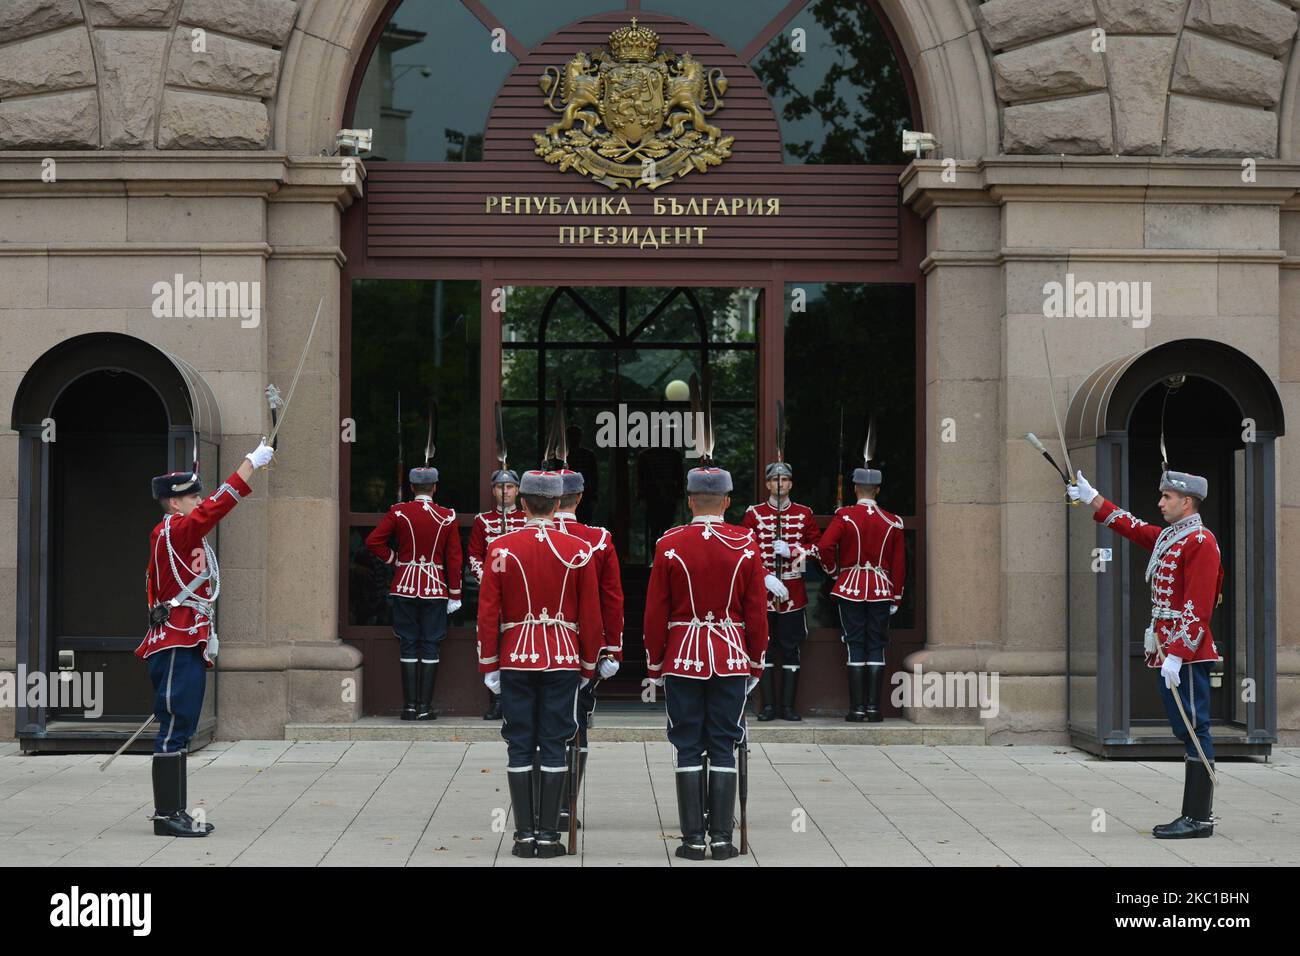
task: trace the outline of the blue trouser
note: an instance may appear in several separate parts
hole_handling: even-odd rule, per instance
[[[839,610],[843,635],[842,639],[848,649],[848,666],[878,665],[883,666],[885,662],[885,651],[888,640],[888,625],[891,601],[857,602],[839,600]]]
[[[150,677],[154,690],[154,713],[159,723],[154,749],[155,754],[170,754],[187,750],[189,742],[197,727],[206,687],[206,665],[199,647],[187,648],[175,648],[154,653],[147,660]]]
[[[1185,663],[1180,670],[1180,685],[1174,690],[1169,689],[1159,671],[1155,671],[1161,696],[1175,736],[1185,744],[1188,759],[1200,759],[1173,696],[1177,692],[1207,759],[1213,762],[1214,758],[1210,724],[1210,673],[1212,662]]]
[[[667,737],[676,750],[675,765],[678,769],[701,767],[701,757],[707,753],[711,769],[727,769],[736,767],[735,748],[744,741],[746,732],[744,713],[748,675],[742,675],[697,679],[666,675],[664,683],[668,726]]]
[[[401,597],[390,595],[389,600],[391,608],[393,629],[399,641],[400,646],[399,657],[405,661],[421,660],[427,663],[438,663],[440,645],[447,632],[447,598],[426,599]]]
[[[501,674],[502,735],[507,743],[509,768],[531,769],[537,756],[541,767],[552,771],[566,769],[565,745],[577,732],[577,695],[580,676],[577,670],[549,671],[527,671],[502,669]]]
[[[785,669],[798,670],[801,662],[801,646],[807,636],[806,613],[802,610],[782,613],[768,611],[769,641],[765,667],[775,666],[772,656],[774,651],[779,651],[780,663]]]

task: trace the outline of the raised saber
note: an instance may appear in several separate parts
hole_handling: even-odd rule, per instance
[[[1071,461],[1064,433],[1055,398],[1054,380],[1052,370],[1045,329],[1041,331],[1049,384],[1049,393],[1055,422],[1062,451],[1070,478],[1072,484],[1075,471]]]
[[[296,369],[286,396],[280,406],[280,414],[272,429],[271,433],[266,439],[268,444],[274,445],[277,434],[287,415],[287,410],[291,402],[307,356],[312,339],[320,317],[323,305],[323,295],[320,300]]]
[[[1034,448],[1040,452],[1067,485],[1071,484],[1069,476],[1062,469],[1047,449],[1034,433],[1031,432],[1026,434],[1025,438]]]

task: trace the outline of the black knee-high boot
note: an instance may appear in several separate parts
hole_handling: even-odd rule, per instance
[[[704,774],[701,769],[674,773],[680,825],[682,833],[682,845],[676,849],[676,857],[694,860],[705,860],[706,843],[703,811],[704,799],[703,789]]]
[[[709,774],[709,839],[711,855],[714,860],[730,859],[740,854],[732,841],[736,800],[738,788],[738,774],[733,770],[712,769]]]
[[[209,829],[197,826],[184,810],[183,798],[185,775],[185,753],[165,755],[154,754],[152,762],[152,776],[155,810],[153,819],[155,835],[177,837],[206,837]]]
[[[1204,838],[1213,835],[1212,807],[1213,782],[1204,764],[1198,758],[1185,760],[1185,773],[1182,815],[1171,823],[1153,827],[1153,837],[1160,839],[1175,839]]]
[[[560,840],[559,827],[560,806],[567,795],[565,787],[567,776],[565,772],[551,771],[540,771],[540,800],[537,837],[537,857],[553,857],[565,855],[566,845]]]
[[[759,689],[762,705],[756,719],[760,721],[770,721],[776,718],[775,704],[776,700],[774,671],[775,667],[767,664],[763,669],[759,682]]]
[[[507,774],[513,814],[515,820],[514,843],[512,855],[528,858],[535,856],[536,846],[536,830],[534,804],[534,781],[537,771],[530,769],[519,771],[510,770]]]
[[[418,661],[400,661],[400,669],[403,704],[401,715],[403,721],[415,720],[418,712]]]
[[[418,676],[419,698],[419,705],[415,720],[424,721],[437,719],[437,715],[432,708],[432,702],[438,666],[436,662],[428,662],[421,660],[419,664]]]
[[[867,716],[864,703],[866,676],[864,672],[866,668],[862,666],[850,666],[847,668],[849,685],[850,707],[845,719],[850,722],[863,722]]]
[[[885,666],[869,666],[865,668],[867,684],[866,689],[866,721],[871,722],[880,722],[884,720],[881,709],[881,697]]]
[[[783,668],[782,682],[782,719],[788,721],[800,721],[801,717],[798,713],[795,705],[799,680],[799,671],[798,667]]]

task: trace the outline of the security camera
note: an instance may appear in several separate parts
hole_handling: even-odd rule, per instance
[[[336,134],[336,152],[340,155],[357,155],[361,152],[372,150],[373,129],[341,129]]]
[[[905,130],[902,133],[902,147],[905,152],[913,152],[917,158],[921,158],[924,152],[932,152],[938,148],[938,143],[934,135],[926,132]]]

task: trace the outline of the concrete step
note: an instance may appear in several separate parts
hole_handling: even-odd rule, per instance
[[[851,744],[856,745],[985,745],[986,735],[983,725],[917,724],[895,717],[879,723],[849,723],[840,718],[806,717],[799,722],[749,720],[750,741],[757,743]],[[285,739],[297,741],[397,740],[420,741],[501,741],[499,723],[471,717],[444,717],[433,721],[413,722],[387,717],[365,717],[353,723],[291,723],[285,727]],[[592,742],[663,742],[666,738],[666,724],[662,713],[598,713],[588,735]]]

